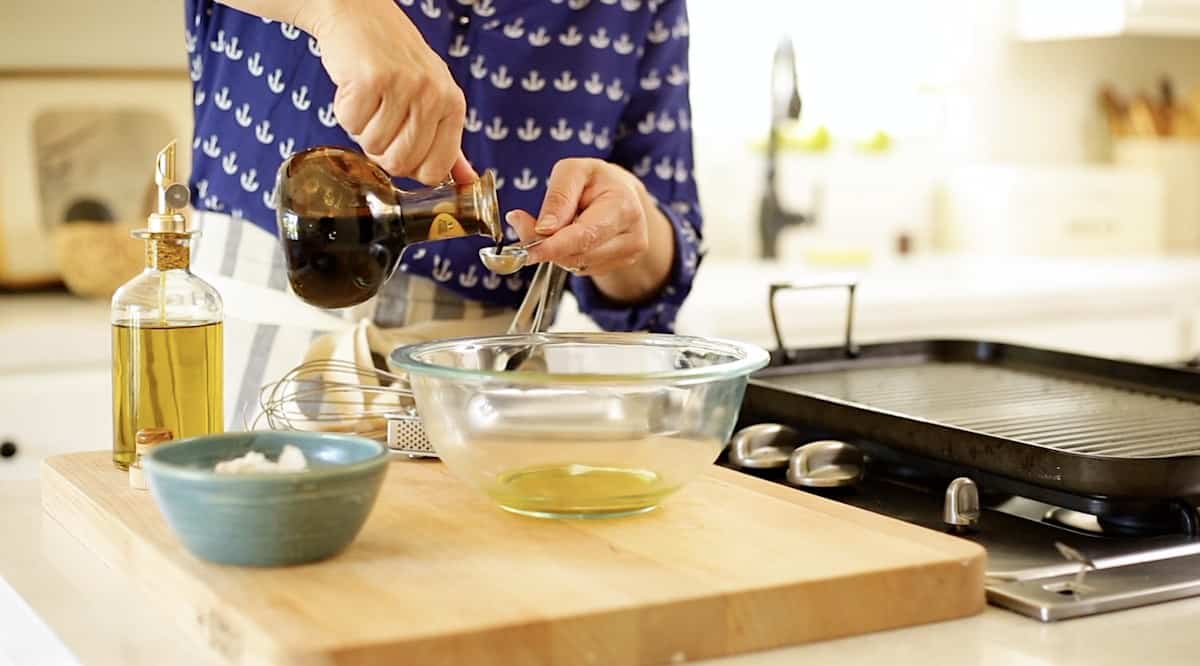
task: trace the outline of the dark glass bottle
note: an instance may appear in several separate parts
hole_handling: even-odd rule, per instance
[[[289,280],[295,293],[304,301],[323,308],[340,308],[359,304],[374,296],[397,268],[402,251],[410,244],[478,234],[499,243],[502,237],[494,174],[487,170],[478,181],[468,184],[445,183],[436,187],[406,192],[394,186],[386,172],[360,153],[340,147],[319,146],[292,155],[280,167],[276,186],[278,231],[285,254]]]

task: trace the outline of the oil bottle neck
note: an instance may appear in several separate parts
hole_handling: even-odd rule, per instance
[[[487,225],[478,216],[456,216],[449,212],[428,212],[416,210],[410,210],[406,208],[400,217],[406,244],[420,243],[476,235],[482,235],[492,239],[496,231]]]
[[[156,234],[146,240],[146,265],[149,269],[163,271],[181,269],[187,270],[190,266],[190,241],[186,236],[178,235]]]
[[[482,235],[497,243],[503,238],[503,231],[496,194],[495,173],[487,169],[478,181],[469,184],[445,185],[401,196],[399,207],[407,244],[473,235]]]

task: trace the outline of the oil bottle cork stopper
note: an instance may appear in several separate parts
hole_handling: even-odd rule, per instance
[[[169,430],[161,428],[147,428],[137,431],[135,438],[135,457],[129,468],[129,483],[133,488],[144,490],[148,488],[142,465],[142,457],[152,449],[173,439],[173,434]]]

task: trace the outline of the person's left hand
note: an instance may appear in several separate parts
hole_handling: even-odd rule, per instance
[[[543,237],[542,242],[530,248],[529,263],[553,262],[578,274],[599,277],[629,269],[643,260],[650,246],[648,228],[649,195],[640,180],[621,167],[598,159],[584,158],[568,158],[557,163],[551,172],[544,201],[538,218],[523,210],[513,210],[506,217],[525,244]]]

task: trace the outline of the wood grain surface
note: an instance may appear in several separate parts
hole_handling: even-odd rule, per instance
[[[984,609],[984,551],[974,544],[715,466],[652,513],[628,518],[593,521],[548,521],[508,514],[449,474],[439,462],[393,461],[380,498],[360,537],[343,554],[319,564],[264,570],[213,565],[192,557],[171,533],[149,493],[131,489],[104,451],[49,457],[42,468],[44,509],[144,594],[133,593],[129,603],[156,603],[232,664],[469,664],[473,665],[666,664],[713,657],[968,616]]]

